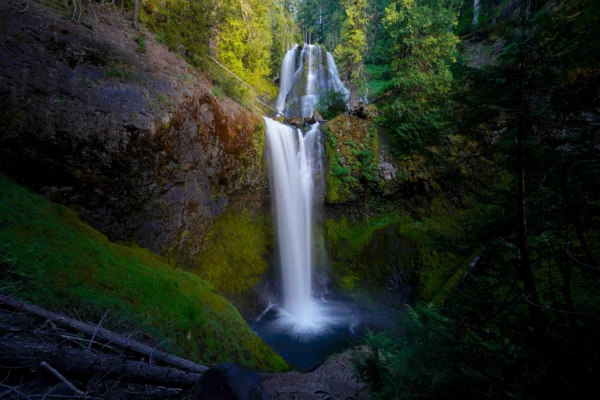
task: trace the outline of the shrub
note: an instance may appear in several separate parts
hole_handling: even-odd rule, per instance
[[[137,47],[138,52],[142,53],[146,53],[147,51],[147,49],[144,37],[140,35],[141,36],[138,36],[136,40],[138,45],[138,49]]]
[[[325,119],[330,120],[336,116],[346,111],[347,108],[346,103],[346,96],[341,92],[337,92],[333,89],[329,89],[325,94],[320,97],[316,107],[319,112]]]

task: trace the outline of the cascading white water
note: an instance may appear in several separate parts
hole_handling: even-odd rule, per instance
[[[282,306],[277,307],[278,316],[276,324],[281,331],[304,339],[331,326],[343,324],[346,320],[336,308],[312,297],[314,258],[314,212],[323,189],[323,146],[319,123],[315,124],[304,134],[299,130],[265,117],[270,173],[282,277]],[[296,49],[289,50],[282,63],[281,79],[277,110],[283,110],[289,116],[290,112],[299,111],[303,117],[312,117],[314,107],[322,91],[331,88],[335,90],[345,90],[337,74],[337,69],[331,55],[327,54],[327,67],[323,66],[322,47],[305,44],[300,54],[300,64],[291,78]]]
[[[321,151],[321,134],[316,123],[303,137],[302,132],[265,117],[267,142],[270,154],[271,178],[276,214],[278,240],[283,284],[283,309],[290,325],[298,332],[314,331],[322,322],[312,296],[313,244],[312,240],[315,182],[316,176],[322,176]]]
[[[289,117],[299,116],[304,117],[312,117],[315,108],[322,94],[331,89],[337,92],[342,92],[347,100],[349,92],[340,79],[337,67],[331,53],[325,53],[327,57],[323,56],[323,47],[316,45],[304,44],[298,58],[298,50],[290,51],[286,54],[282,66],[280,88],[276,109]],[[292,57],[298,60],[294,74],[291,69],[293,63]],[[292,76],[290,87],[287,83],[290,75]]]
[[[315,68],[314,54],[316,49],[319,56],[321,48],[318,46],[306,44],[308,55],[308,69],[306,79],[306,85],[305,94],[302,98],[302,117],[311,117],[313,114],[314,108],[318,100],[317,85],[318,62]],[[319,62],[320,57],[316,58]]]
[[[476,26],[478,25],[480,12],[480,0],[474,0],[473,20],[473,25]]]
[[[283,112],[285,105],[285,101],[288,94],[292,86],[294,74],[296,69],[295,64],[297,45],[293,45],[295,46],[285,54],[281,67],[280,80],[280,87],[277,102],[276,108],[278,112]]]
[[[330,86],[337,92],[342,92],[348,101],[349,91],[342,82],[339,77],[339,73],[334,59],[331,53],[327,51],[327,63],[330,74]]]
[[[332,54],[329,52],[327,52],[327,61],[329,70],[335,75],[338,76],[339,74],[339,72],[336,64]]]

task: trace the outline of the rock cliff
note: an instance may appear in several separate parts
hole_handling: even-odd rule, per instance
[[[203,260],[199,255],[209,246],[209,234],[216,219],[228,209],[236,215],[243,213],[255,235],[266,237],[271,226],[263,223],[268,196],[266,171],[263,167],[264,131],[262,118],[254,112],[220,96],[213,95],[209,80],[155,40],[149,32],[136,32],[124,16],[107,11],[83,16],[84,25],[72,23],[58,11],[32,1],[27,12],[18,14],[19,2],[11,0],[0,5],[0,171],[56,201],[77,209],[83,219],[115,240],[131,240],[169,258],[173,262],[201,272]],[[265,244],[253,250],[260,259],[266,250]],[[220,238],[212,236],[212,244]]]

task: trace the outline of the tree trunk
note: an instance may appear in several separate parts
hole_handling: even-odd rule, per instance
[[[208,39],[209,55],[215,58],[218,58],[218,53],[219,41],[221,30],[220,17],[222,6],[223,0],[214,0],[212,6],[212,10],[208,13],[209,23],[209,37]]]
[[[517,213],[518,215],[518,246],[520,258],[520,272],[524,285],[524,294],[527,299],[530,321],[536,335],[541,334],[543,328],[541,311],[538,305],[540,304],[538,293],[536,288],[531,265],[528,241],[526,210],[525,171],[525,157],[524,153],[525,149],[524,142],[526,125],[525,121],[526,117],[525,113],[525,109],[522,109],[517,136],[518,146],[517,157],[518,179]]]
[[[526,134],[529,130],[529,107],[526,95],[526,87],[528,62],[526,45],[529,34],[528,23],[530,6],[530,0],[523,0],[522,4],[523,8],[521,12],[521,37],[519,98],[518,98],[520,109],[518,116],[517,139],[517,157],[516,164],[518,175],[517,213],[518,221],[518,245],[520,261],[520,273],[524,286],[524,295],[527,301],[530,323],[534,331],[535,343],[540,344],[538,340],[542,337],[543,329],[542,313],[540,307],[539,297],[535,283],[530,258],[528,240],[525,177],[525,140]]]
[[[139,29],[139,0],[134,0],[133,17],[133,24],[135,29]]]
[[[570,313],[568,314],[569,324],[571,328],[576,328],[576,322],[575,317],[570,288],[571,280],[571,262],[570,257],[568,253],[570,244],[569,231],[569,224],[566,225],[565,232],[565,248],[564,261],[561,270],[563,278],[563,284],[562,289],[565,306],[566,310]]]
[[[567,214],[572,220],[574,224],[577,238],[580,243],[588,264],[594,266],[595,262],[593,258],[586,239],[584,235],[584,230],[578,214],[572,204],[570,194],[568,187],[568,178],[570,165],[563,165],[561,169],[561,175],[560,180],[562,193],[566,208]]]

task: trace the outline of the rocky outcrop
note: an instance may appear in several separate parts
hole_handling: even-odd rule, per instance
[[[319,398],[365,400],[369,398],[369,390],[368,385],[357,377],[353,365],[353,359],[356,355],[351,350],[328,358],[324,363],[314,370],[307,373],[293,372],[282,374],[262,374],[264,388],[272,395],[273,400],[305,400]]]
[[[214,220],[228,208],[248,210],[251,217],[268,203],[267,177],[263,167],[264,129],[261,117],[231,101],[216,99],[207,80],[146,33],[141,35],[147,50],[143,53],[138,49],[139,33],[130,28],[123,16],[103,13],[83,17],[93,29],[70,22],[58,11],[31,1],[27,13],[16,13],[19,1],[11,0],[0,5],[0,171],[46,195],[50,199],[76,208],[84,219],[115,240],[132,240],[159,253],[168,255],[172,261],[194,267],[195,255],[200,253]]]
[[[323,125],[323,130],[326,136],[326,147],[328,166],[325,177],[327,185],[326,194],[326,201],[329,205],[344,204],[365,204],[373,197],[384,199],[397,199],[399,195],[407,200],[415,195],[427,194],[433,183],[433,174],[431,168],[425,166],[425,158],[415,153],[394,156],[390,149],[390,138],[386,131],[377,125],[374,120],[377,111],[374,105],[361,107],[361,117],[350,113],[340,115]]]
[[[396,138],[390,135],[373,121],[377,111],[372,104],[361,109],[360,116],[353,113],[343,114],[324,124],[328,164],[325,176],[326,183],[325,234],[333,280],[338,288],[353,294],[358,289],[365,289],[375,304],[389,304],[395,310],[402,309],[402,303],[408,303],[414,299],[428,301],[435,297],[463,260],[450,252],[433,252],[429,247],[432,240],[428,229],[423,228],[424,221],[430,221],[431,226],[446,228],[447,222],[445,218],[455,204],[445,199],[457,197],[450,187],[443,188],[444,181],[443,168],[421,153],[406,149],[406,154],[400,153]],[[456,138],[456,149],[469,148],[468,144]],[[433,155],[438,149],[432,147],[427,150]]]

